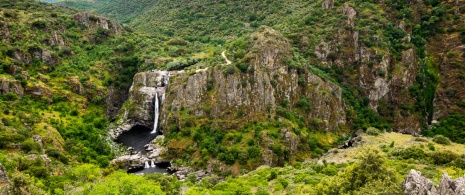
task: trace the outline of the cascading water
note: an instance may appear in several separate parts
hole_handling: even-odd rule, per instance
[[[169,83],[169,79],[170,73],[166,71],[159,71],[158,79],[156,79],[160,82],[157,84],[154,100],[154,125],[152,133],[151,131],[152,134],[157,133],[159,116],[160,105],[162,104],[165,98],[165,92],[167,87]],[[159,95],[161,95],[161,100],[159,99]]]
[[[157,132],[158,123],[159,113],[159,106],[158,93],[155,94],[154,105],[154,124],[153,131],[151,133],[153,134]]]
[[[145,164],[144,168],[150,168],[150,166],[147,160],[146,162],[145,160]]]
[[[156,164],[155,166],[154,161],[151,161],[151,167],[154,168],[156,167]]]

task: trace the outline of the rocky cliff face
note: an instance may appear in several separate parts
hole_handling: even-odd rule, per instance
[[[155,108],[155,99],[163,100],[165,96],[165,92],[170,74],[177,74],[176,72],[158,71],[139,72],[134,77],[133,83],[129,91],[129,97],[127,101],[120,112],[120,116],[117,122],[120,126],[118,128],[113,130],[112,133],[113,137],[118,137],[122,132],[130,130],[133,126],[140,125],[150,128],[154,128]]]
[[[392,127],[394,131],[414,134],[421,132],[421,117],[409,110],[401,107],[406,107],[413,106],[417,100],[409,94],[409,88],[413,86],[416,82],[416,77],[420,66],[418,58],[413,48],[402,51],[398,60],[388,49],[377,47],[369,47],[360,41],[360,36],[368,36],[355,29],[360,25],[357,21],[358,14],[356,10],[348,4],[345,4],[340,12],[348,18],[341,25],[347,27],[344,29],[340,29],[331,37],[322,38],[319,43],[314,47],[314,57],[310,57],[311,61],[329,69],[340,70],[340,75],[335,75],[347,86],[354,90],[354,94],[359,98],[366,97],[369,99],[369,105],[377,114],[386,119],[392,121]],[[370,44],[377,45],[386,40],[377,35],[367,35],[372,36]],[[322,5],[326,8],[330,8],[331,1],[325,1]],[[405,44],[408,44],[410,40],[408,33],[404,39]]]
[[[247,73],[237,73],[230,74],[223,71],[224,67],[218,66],[203,70],[199,70],[194,73],[180,73],[173,77],[168,87],[168,93],[161,113],[162,129],[166,130],[171,125],[182,127],[184,118],[180,114],[180,110],[186,110],[197,118],[210,118],[223,129],[239,128],[240,121],[260,121],[272,118],[280,111],[298,107],[298,101],[304,101],[309,102],[311,108],[300,110],[308,125],[312,120],[322,130],[331,131],[338,130],[346,124],[345,111],[345,105],[342,95],[342,89],[330,81],[326,81],[311,73],[300,74],[295,70],[289,69],[284,60],[290,56],[290,44],[279,33],[267,27],[263,32],[252,35],[256,39],[250,53],[246,56],[250,65]],[[237,117],[239,112],[243,116]]]
[[[117,35],[120,35],[122,32],[122,27],[120,23],[116,22],[100,16],[96,16],[88,13],[87,12],[84,12],[76,14],[72,18],[85,26],[85,27],[90,28],[102,28],[106,30],[110,30]]]
[[[451,179],[451,177],[445,172],[439,185],[440,186],[435,186],[432,181],[422,176],[420,172],[413,170],[412,169],[404,181],[402,186],[406,195],[461,195],[465,194],[465,177],[455,179]]]
[[[160,101],[161,105],[159,111],[160,118],[158,128],[164,134],[168,133],[172,127],[184,129],[209,123],[224,132],[231,130],[242,128],[246,123],[256,121],[271,121],[279,119],[283,123],[286,114],[293,113],[310,128],[321,131],[332,132],[346,129],[346,105],[342,96],[342,88],[328,80],[323,79],[309,72],[300,73],[296,70],[289,68],[285,60],[291,56],[291,47],[288,41],[275,31],[266,27],[262,32],[252,35],[255,41],[250,52],[246,56],[249,66],[247,72],[230,72],[226,71],[230,65],[219,65],[201,69],[185,71],[151,71],[141,72],[135,75],[128,100],[123,107],[119,114],[118,127],[111,131],[112,137],[118,137],[122,132],[127,131],[136,125],[152,128],[156,117],[156,100]],[[277,143],[266,133],[262,133],[264,151],[262,155],[263,163],[275,166],[279,157],[273,151],[273,146]],[[290,129],[284,128],[279,131],[282,141],[289,149],[292,158],[293,154],[297,152],[301,139]],[[159,162],[159,151],[168,152],[159,145],[152,150],[151,158]]]

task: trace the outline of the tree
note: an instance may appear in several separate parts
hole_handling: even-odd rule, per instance
[[[128,174],[124,172],[119,171],[115,172],[101,180],[95,184],[91,184],[86,187],[84,194],[103,194],[112,195],[141,194],[164,195],[165,193],[161,190],[160,185],[154,182],[155,181],[148,180],[144,177],[132,175],[133,174]]]

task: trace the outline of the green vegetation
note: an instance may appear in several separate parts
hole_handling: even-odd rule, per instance
[[[455,148],[463,148],[459,143],[465,143],[465,115],[460,112],[443,115],[437,124],[428,129],[436,109],[433,103],[438,98],[449,98],[454,110],[462,111],[465,106],[461,90],[464,74],[462,68],[448,73],[447,59],[457,60],[451,67],[460,67],[465,51],[449,50],[458,41],[465,42],[465,28],[462,21],[465,7],[444,1],[435,0],[413,3],[409,1],[335,0],[333,9],[322,9],[322,0],[270,1],[247,1],[135,0],[60,1],[59,4],[99,13],[126,24],[122,27],[114,21],[91,14],[87,18],[70,8],[28,0],[16,1],[0,0],[0,32],[2,44],[0,48],[0,160],[12,182],[14,194],[62,194],[69,192],[76,194],[181,194],[308,194],[369,194],[373,192],[401,195],[400,182],[409,169],[416,168],[437,182],[443,171],[462,177],[465,168],[464,151]],[[323,131],[321,119],[303,117],[315,110],[322,109],[330,103],[315,104],[310,97],[280,98],[274,118],[269,105],[261,120],[249,121],[246,108],[240,107],[230,110],[227,118],[212,118],[208,102],[202,105],[208,117],[196,117],[191,110],[182,108],[174,112],[179,121],[168,118],[169,127],[165,141],[174,164],[212,170],[213,175],[197,182],[193,172],[183,183],[174,177],[157,174],[142,176],[128,175],[109,164],[115,153],[107,136],[108,127],[115,115],[111,107],[120,107],[128,89],[135,73],[149,69],[182,70],[194,75],[195,70],[208,67],[228,75],[254,75],[254,67],[248,58],[257,52],[256,39],[252,34],[262,31],[268,26],[282,34],[290,44],[285,59],[271,59],[282,61],[290,72],[297,72],[297,91],[311,85],[306,73],[313,73],[329,85],[341,87],[343,91],[315,91],[315,93],[341,93],[345,103],[347,127]],[[330,151],[335,146],[346,140],[351,132],[364,129],[373,146],[356,155],[353,149]],[[434,138],[387,139],[391,136],[380,132],[405,129],[404,119],[408,122],[418,120],[425,136]],[[390,93],[375,101],[372,94],[379,81],[389,83]],[[446,75],[453,77],[457,86],[446,87],[439,85]],[[447,50],[437,49],[438,36],[448,37]],[[225,49],[233,64],[226,67],[220,53]],[[215,91],[213,77],[207,80],[208,94]],[[358,13],[352,18],[347,14],[353,9]],[[278,167],[260,167],[264,162]],[[279,86],[275,78],[271,80],[273,87]],[[444,96],[437,96],[438,89],[444,91]],[[325,156],[319,163],[312,160]]]
[[[465,143],[465,115],[459,113],[455,113],[440,121],[442,122],[438,125],[434,125],[431,129],[424,131],[424,134],[431,137],[433,136],[438,137],[442,140],[448,139],[450,143],[450,139],[451,140],[458,143]],[[447,144],[447,141],[443,141],[443,144]],[[445,136],[446,138],[443,137]]]

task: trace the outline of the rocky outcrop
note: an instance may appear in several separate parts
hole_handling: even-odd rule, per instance
[[[439,186],[438,188],[439,194],[444,195],[465,195],[465,176],[455,179],[451,179],[451,177],[446,173],[444,173]]]
[[[164,140],[164,136],[163,135],[159,135],[150,143],[145,146],[146,150],[146,156],[147,160],[152,161],[155,163],[165,163],[170,161],[166,158],[167,149],[163,144]]]
[[[14,93],[19,96],[17,97],[22,97],[24,94],[24,90],[20,82],[15,80],[4,78],[0,78],[0,94],[3,95],[7,94],[10,92]]]
[[[84,88],[80,81],[78,77],[73,77],[68,79],[68,84],[69,84],[71,88],[71,92],[72,91],[75,93],[82,95],[84,94]]]
[[[323,0],[322,7],[322,8],[327,9],[333,9],[334,7],[334,0],[325,0],[324,2]]]
[[[145,146],[145,151],[134,151],[134,149],[130,147],[127,153],[116,158],[111,161],[111,164],[127,170],[129,171],[132,170],[140,169],[144,168],[146,162],[149,163],[153,163],[157,164],[164,163],[168,163],[171,161],[165,157],[167,150],[163,145],[164,135],[159,135],[153,140]]]
[[[415,171],[416,170],[411,170],[406,178],[403,183],[402,186],[404,190],[404,194],[407,195],[434,195],[438,194],[433,182],[426,178],[421,175],[421,172]]]
[[[25,89],[25,93],[32,96],[32,97],[43,98],[47,98],[51,103],[53,100],[53,94],[51,90],[51,89],[44,85],[40,84],[34,84],[36,85],[30,84],[32,85],[27,85]]]
[[[354,20],[357,14],[357,13],[349,4],[345,4],[343,8],[342,9],[342,13],[348,16],[347,22],[348,24],[353,27],[355,24]]]
[[[119,158],[114,159],[110,162],[111,164],[129,171],[132,170],[140,169],[144,168],[144,166],[143,155],[140,153],[135,153],[129,152],[131,153],[127,154],[117,157]]]
[[[112,31],[114,34],[119,35],[122,33],[122,27],[119,23],[100,16],[96,16],[88,13],[86,12],[81,12],[83,13],[74,14],[73,19],[88,28],[103,28],[103,29]]]
[[[451,179],[447,173],[444,173],[439,186],[435,186],[433,182],[421,175],[421,173],[412,169],[404,181],[402,185],[404,190],[404,194],[409,195],[465,195],[465,176],[455,179]]]

